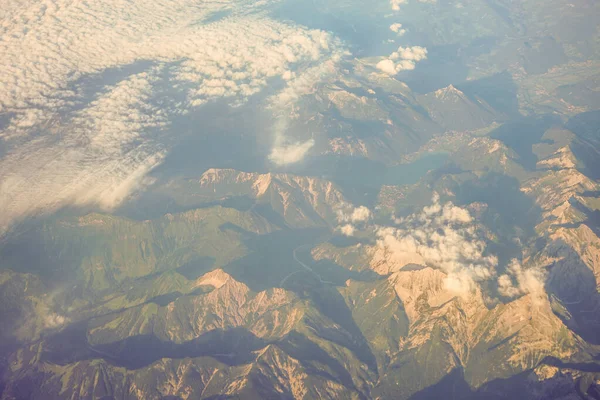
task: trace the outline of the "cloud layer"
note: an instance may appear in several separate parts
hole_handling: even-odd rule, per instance
[[[143,185],[146,174],[163,160],[173,138],[166,138],[172,116],[187,113],[211,100],[227,98],[234,105],[261,91],[273,77],[283,79],[295,91],[319,78],[319,74],[309,72],[316,66],[322,69],[337,51],[339,43],[328,33],[270,20],[263,11],[272,1],[186,0],[168,0],[161,2],[146,0],[91,0],[84,2],[61,0],[27,1],[9,0],[3,4],[0,28],[0,116],[10,121],[0,132],[7,153],[0,162],[0,233],[14,221],[31,214],[48,211],[70,204],[93,204],[109,210],[117,206],[133,191]],[[297,162],[315,142],[289,142],[280,134],[271,159],[277,163]],[[168,104],[158,102],[158,95],[167,89],[172,92]],[[227,12],[227,18],[213,19],[219,12]],[[98,81],[91,92],[85,82]],[[118,77],[107,84],[107,75]]]

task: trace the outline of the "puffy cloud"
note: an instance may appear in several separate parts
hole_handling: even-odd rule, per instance
[[[94,204],[108,210],[116,207],[134,191],[144,185],[146,174],[162,161],[174,138],[162,134],[168,129],[171,118],[214,99],[227,98],[234,104],[239,104],[266,87],[270,79],[278,77],[288,81],[290,87],[310,86],[304,72],[316,67],[323,68],[338,50],[339,43],[328,33],[270,20],[261,12],[270,2],[219,0],[167,0],[159,3],[149,0],[90,0],[82,3],[65,0],[7,0],[3,5],[3,16],[0,20],[0,115],[10,115],[10,122],[0,133],[6,155],[0,163],[0,233],[14,221],[34,213],[49,211],[70,204]],[[280,138],[272,155],[273,161],[285,163],[300,160],[314,143],[309,140],[297,142]],[[158,93],[166,87],[177,94],[168,96],[173,104],[154,106]],[[107,87],[102,81],[104,74],[120,76]],[[212,16],[223,9],[228,11],[228,17],[213,22]],[[96,80],[91,91],[83,86],[89,80]],[[124,66],[132,67],[135,73],[125,72]],[[142,61],[153,63],[142,68]]]
[[[376,66],[376,68],[389,75],[394,75],[398,72],[396,68],[396,64],[392,60],[388,59],[384,59],[379,62]]]
[[[526,269],[514,258],[509,265],[505,273],[498,278],[498,291],[503,296],[511,298],[526,294],[540,294],[544,293],[544,283],[545,277],[543,271],[538,268],[532,268]]]
[[[459,294],[467,293],[475,289],[477,283],[494,277],[498,262],[497,257],[490,255],[485,255],[486,245],[484,241],[480,239],[475,225],[468,211],[456,206],[449,202],[443,205],[439,201],[439,197],[435,195],[431,206],[426,207],[419,213],[395,220],[402,228],[384,227],[377,228],[378,246],[384,249],[393,262],[400,265],[406,265],[412,263],[430,266],[444,271],[447,275],[445,282],[446,289]]]
[[[267,85],[269,78],[280,77],[289,81],[295,76],[291,69],[300,65],[325,61],[336,46],[331,35],[322,31],[307,31],[300,28],[286,25],[262,18],[256,20],[243,18],[235,21],[226,21],[206,27],[197,34],[204,38],[204,45],[195,45],[191,53],[185,47],[177,57],[183,60],[177,79],[199,83],[198,87],[190,91],[190,100],[195,104],[201,104],[215,97],[234,97],[244,99],[258,92]]]
[[[311,139],[304,142],[287,143],[287,144],[276,143],[269,157],[272,162],[278,165],[286,165],[296,163],[302,160],[307,153],[314,145],[314,140]]]
[[[337,211],[337,218],[338,222],[342,222],[363,223],[369,221],[372,215],[371,211],[366,206],[361,206],[354,208],[348,204],[343,204]]]
[[[44,328],[47,329],[56,329],[61,327],[68,323],[69,323],[69,319],[59,314],[55,313],[50,313],[44,317]]]
[[[355,232],[356,229],[355,228],[352,224],[347,224],[340,227],[339,228],[340,231],[343,235],[348,236],[353,236]]]
[[[354,236],[357,230],[357,224],[363,229],[369,227],[369,222],[372,217],[372,212],[366,206],[353,207],[351,204],[345,203],[340,205],[336,212],[336,216],[337,220],[340,225],[336,229],[346,236]]]
[[[352,222],[364,222],[370,219],[371,215],[371,211],[366,207],[365,206],[361,206],[359,207],[354,209],[350,218]]]
[[[337,210],[337,219],[342,225],[336,229],[348,236],[354,235],[357,230],[356,222],[364,232],[374,232],[376,239],[376,252],[377,262],[384,261],[389,265],[388,271],[396,271],[410,264],[418,264],[438,269],[446,273],[445,289],[459,295],[467,294],[476,290],[482,282],[497,279],[498,293],[502,296],[512,298],[529,293],[544,297],[544,272],[538,267],[525,268],[516,260],[512,260],[505,273],[497,277],[498,258],[486,251],[486,242],[482,237],[482,233],[475,220],[467,209],[455,205],[451,202],[441,203],[439,194],[435,193],[432,198],[432,203],[418,212],[402,218],[391,218],[396,226],[383,226],[371,223],[371,212],[367,207],[349,208],[348,204]]]
[[[401,59],[402,60],[407,60],[417,62],[423,60],[427,58],[427,49],[423,47],[419,46],[414,46],[412,47],[399,47],[398,50],[390,55],[390,59],[395,60]]]
[[[390,3],[392,10],[396,11],[400,10],[400,6],[408,3],[408,0],[390,0]]]
[[[106,69],[130,64],[140,60],[175,61],[181,63],[178,78],[200,84],[196,91],[192,92],[192,100],[200,100],[225,94],[251,94],[265,84],[265,79],[284,73],[287,65],[318,59],[321,52],[328,49],[327,34],[320,31],[309,31],[254,15],[251,11],[257,6],[253,2],[173,0],[158,3],[148,0],[127,1],[123,0],[92,0],[81,3],[64,0],[49,0],[42,3],[30,0],[13,9],[14,16],[1,19],[3,36],[0,45],[2,74],[0,78],[0,112],[11,107],[22,109],[32,105],[46,106],[52,101],[54,106],[69,104],[68,84],[87,74],[98,73]],[[202,21],[221,10],[229,10],[233,16],[208,24]]]
[[[420,46],[414,46],[412,47],[400,47],[388,57],[380,61],[376,66],[376,68],[389,75],[394,75],[404,70],[411,70],[415,69],[417,63],[427,58],[427,49]]]
[[[395,23],[390,26],[390,30],[394,32],[399,36],[403,36],[406,32],[406,31],[407,30],[402,28],[402,24],[398,23]]]

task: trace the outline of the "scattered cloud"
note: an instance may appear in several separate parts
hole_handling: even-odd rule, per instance
[[[347,224],[340,227],[339,226],[339,230],[343,235],[348,236],[353,236],[356,230],[356,228],[351,224]]]
[[[343,204],[337,211],[337,218],[338,222],[366,223],[371,219],[372,215],[371,211],[366,206],[361,206],[354,208],[348,204]]]
[[[289,143],[283,144],[276,142],[269,157],[272,162],[278,165],[287,165],[296,163],[302,160],[308,152],[314,145],[314,139],[309,139],[309,140],[302,142]]]
[[[521,295],[530,294],[540,294],[544,293],[544,286],[545,276],[542,270],[538,268],[532,268],[526,269],[514,258],[509,265],[505,273],[498,278],[498,290],[501,295],[509,298],[513,298]]]
[[[371,217],[371,212],[368,208],[364,206],[360,206],[360,207],[354,209],[350,217],[351,221],[354,222],[364,222],[368,221]]]
[[[340,44],[334,41],[332,45],[332,51],[329,58],[320,64],[307,69],[300,74],[294,73],[285,74],[284,78],[287,82],[286,87],[280,92],[270,98],[268,104],[275,117],[275,122],[273,126],[273,142],[269,160],[279,166],[292,164],[301,161],[313,146],[315,142],[312,138],[304,140],[294,140],[288,135],[289,123],[299,117],[293,111],[295,105],[302,97],[315,92],[317,84],[336,74],[338,62],[348,53],[343,51]]]
[[[376,66],[381,71],[389,75],[394,75],[402,71],[415,69],[417,63],[427,58],[427,54],[428,52],[426,48],[419,46],[415,46],[411,47],[400,47],[388,57],[380,61]]]
[[[372,217],[372,213],[370,209],[364,206],[354,207],[351,204],[345,203],[340,205],[336,212],[336,218],[339,224],[339,226],[335,229],[337,230],[346,236],[354,236],[357,230],[357,225],[363,229],[367,228]]]
[[[406,32],[406,29],[403,28],[402,24],[398,23],[395,23],[390,26],[390,30],[394,32],[399,36],[403,36]]]
[[[538,267],[524,267],[514,258],[501,276],[497,275],[499,264],[498,258],[488,252],[484,232],[467,209],[457,206],[450,202],[442,203],[438,194],[434,193],[431,204],[422,208],[419,212],[401,218],[391,217],[395,226],[384,226],[372,223],[373,216],[370,210],[363,206],[355,208],[345,203],[337,211],[337,219],[340,225],[335,229],[347,236],[354,236],[360,228],[361,234],[372,234],[376,237],[375,256],[377,263],[382,262],[386,264],[385,273],[397,271],[410,264],[428,266],[442,271],[447,275],[444,281],[445,289],[457,295],[465,295],[476,291],[483,282],[497,281],[498,292],[502,297],[513,298],[528,294],[545,295],[544,287],[545,273]]]
[[[408,0],[390,0],[390,3],[392,10],[397,11],[399,11],[401,5],[409,3],[408,2]]]
[[[271,79],[279,78],[288,83],[289,90],[281,95],[298,96],[303,86],[311,87],[320,76],[311,72],[316,67],[326,70],[339,54],[340,43],[328,33],[270,19],[262,11],[273,1],[227,0],[167,0],[158,4],[154,1],[94,0],[83,2],[52,0],[45,2],[9,0],[3,7],[4,17],[0,22],[0,70],[0,115],[11,115],[10,122],[0,132],[0,137],[6,154],[0,161],[0,233],[15,221],[32,214],[50,211],[69,204],[93,204],[108,210],[115,208],[134,191],[145,185],[147,173],[162,162],[174,138],[165,136],[173,116],[185,113],[212,100],[226,98],[234,105],[242,103],[266,87]],[[315,143],[310,139],[299,141],[287,140],[282,134],[275,142],[271,160],[277,163],[298,162]],[[166,87],[177,92],[178,104],[154,106],[159,92]],[[81,91],[81,83],[93,78],[100,80],[91,93]],[[152,64],[132,73],[124,73],[124,68],[144,61]],[[109,84],[102,83],[104,73],[123,75]],[[226,9],[228,16],[212,21],[211,16]]]
[[[430,266],[444,271],[447,275],[445,282],[446,288],[454,293],[461,294],[469,293],[475,289],[478,282],[488,280],[494,276],[498,262],[497,257],[485,254],[486,244],[478,234],[477,228],[468,210],[456,206],[449,202],[442,205],[438,196],[434,195],[433,204],[424,208],[421,212],[395,221],[402,228],[388,227],[378,227],[376,233],[378,240],[377,244],[380,248],[384,249],[393,262],[403,266],[412,263]]]
[[[69,319],[59,314],[55,313],[50,313],[44,317],[44,328],[47,329],[56,329],[61,327],[68,323],[69,323]]]

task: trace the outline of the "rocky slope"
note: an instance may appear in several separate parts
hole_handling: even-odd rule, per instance
[[[581,139],[573,132],[551,127],[531,150],[537,159],[535,171],[522,166],[522,157],[502,140],[456,133],[432,141],[421,151],[448,150],[461,170],[442,170],[413,185],[398,188],[407,195],[370,216],[341,207],[346,201],[336,186],[326,180],[282,174],[254,174],[228,170],[209,170],[198,179],[171,183],[190,203],[204,204],[245,196],[253,201],[245,210],[217,205],[169,215],[155,220],[137,221],[98,214],[53,219],[22,234],[22,241],[36,236],[44,251],[60,254],[54,276],[39,277],[35,271],[26,272],[27,259],[4,256],[14,270],[3,272],[3,291],[13,302],[3,302],[3,313],[21,321],[2,335],[13,340],[5,347],[4,398],[210,398],[217,395],[250,398],[431,398],[453,389],[455,398],[567,398],[578,393],[593,399],[600,369],[594,359],[598,353],[597,320],[600,239],[597,232],[598,183],[586,175],[584,166],[572,150]],[[518,267],[505,260],[497,263],[493,280],[483,280],[461,293],[449,289],[449,273],[425,254],[399,257],[375,236],[418,220],[389,217],[385,210],[411,200],[425,186],[460,205],[423,208],[427,214],[475,224],[475,228],[456,228],[455,235],[477,234],[474,244],[486,241],[491,252],[501,255],[507,252],[518,258]],[[490,198],[477,194],[480,177],[494,174],[508,178],[539,217],[522,220],[502,217],[521,210],[516,202],[508,211]],[[342,242],[302,226],[322,226],[334,231],[346,222],[356,224],[354,236]],[[55,283],[75,270],[74,287]],[[280,220],[255,209],[260,204],[268,204]],[[508,392],[501,382],[511,382]]]

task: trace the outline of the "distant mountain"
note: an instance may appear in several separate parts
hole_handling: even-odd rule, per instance
[[[50,75],[76,62],[54,62],[54,43],[47,44],[57,71],[46,71],[35,50],[31,71],[11,70],[6,83],[16,112],[0,109],[0,160],[24,174],[0,180],[0,197],[19,212],[0,237],[0,400],[35,399],[388,399],[543,400],[600,399],[600,207],[599,2],[584,0],[489,0],[435,1],[289,0],[234,3],[204,10],[220,2],[193,2],[183,7],[189,21],[163,14],[173,3],[147,17],[135,0],[97,20],[128,33],[138,30],[119,21],[140,16],[149,32],[166,25],[169,39],[148,54],[138,41],[154,42],[156,36],[138,36],[135,51],[109,54],[110,69],[87,65],[86,74],[74,69],[74,87],[34,81],[29,76],[40,64],[40,76]],[[67,19],[60,0],[22,15],[13,1],[3,22],[18,24],[4,37],[42,40],[47,37],[20,22]],[[31,81],[31,98],[20,99],[21,82]],[[96,189],[94,172],[104,167],[109,173]],[[120,64],[125,56],[144,61],[142,66]],[[191,48],[208,35],[214,42]],[[64,141],[56,154],[44,150]],[[22,142],[35,151],[16,152]],[[29,205],[25,194],[41,198]],[[104,87],[110,79],[124,84]]]
[[[469,201],[471,213],[480,219],[497,251],[517,237],[521,240],[523,268],[543,268],[547,274],[545,291],[531,292],[498,301],[489,297],[492,287],[484,285],[460,296],[446,290],[447,273],[431,265],[397,264],[373,242],[338,244],[301,227],[322,227],[329,231],[340,224],[337,208],[346,202],[336,186],[326,180],[283,174],[263,174],[211,169],[197,179],[173,181],[167,186],[178,203],[204,207],[141,222],[101,214],[53,219],[21,235],[24,242],[35,236],[46,253],[62,255],[55,261],[69,285],[56,278],[45,285],[27,270],[29,261],[6,253],[16,242],[2,248],[3,259],[14,269],[3,273],[3,313],[21,320],[16,341],[8,345],[7,363],[19,367],[6,370],[5,398],[56,398],[86,393],[99,397],[207,397],[224,395],[247,398],[407,398],[454,389],[460,398],[486,398],[511,394],[528,398],[560,398],[559,393],[592,392],[600,369],[593,358],[598,340],[595,315],[588,312],[597,306],[600,264],[597,222],[598,184],[578,170],[582,164],[570,149],[583,139],[564,128],[551,128],[532,149],[538,160],[535,173],[519,169],[519,157],[499,140],[450,134],[445,142],[434,138],[427,148],[451,150],[461,170],[428,175],[422,181],[458,202]],[[539,208],[540,217],[529,232],[521,221],[508,219],[502,224],[491,223],[510,210],[477,195],[477,176],[488,173],[514,176],[519,191]],[[226,199],[249,198],[248,208],[227,207]],[[500,382],[513,382],[510,389],[499,389]],[[405,188],[407,196],[422,184]]]
[[[503,116],[483,100],[478,98],[472,99],[468,98],[463,92],[451,85],[450,86],[425,95],[419,96],[419,101],[428,112],[431,118],[447,130],[462,131],[476,130],[487,127],[493,123],[503,120]]]

